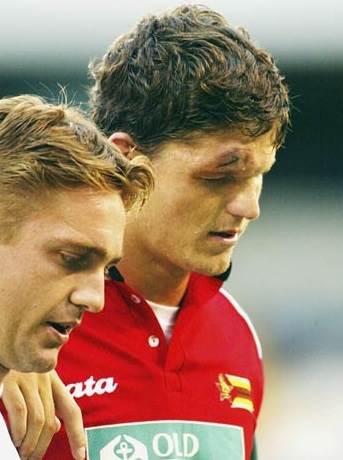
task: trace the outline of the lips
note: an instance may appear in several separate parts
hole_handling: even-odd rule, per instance
[[[243,231],[239,228],[233,228],[229,229],[222,229],[208,232],[212,236],[223,238],[227,238],[230,239],[234,238],[238,238],[240,234]]]
[[[54,329],[60,334],[64,335],[68,335],[74,328],[78,326],[78,322],[63,322],[47,321],[47,324]]]
[[[231,231],[213,231],[209,233],[211,234],[209,235],[217,236],[223,238],[234,238],[237,234],[239,232]]]
[[[220,230],[210,231],[208,235],[209,235],[210,239],[216,244],[218,244],[225,247],[230,247],[235,245],[238,241],[241,233],[243,233],[241,229],[222,229]]]

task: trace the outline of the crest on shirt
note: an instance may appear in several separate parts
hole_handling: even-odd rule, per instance
[[[251,392],[251,384],[248,378],[227,374],[222,373],[218,375],[218,381],[215,383],[219,390],[220,401],[228,401],[228,402],[232,408],[238,408],[247,410],[252,413],[254,412],[254,407]]]

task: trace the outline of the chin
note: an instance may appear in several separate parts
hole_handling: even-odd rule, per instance
[[[43,352],[41,356],[37,356],[39,355],[27,357],[27,361],[26,359],[19,368],[15,369],[24,372],[28,372],[43,373],[48,372],[55,368],[57,364],[57,353],[52,353],[52,350],[49,350],[49,356],[45,356],[48,354]]]
[[[199,263],[197,267],[192,270],[198,273],[209,276],[217,276],[221,275],[228,270],[231,262],[231,257],[227,257],[215,258],[210,258],[205,261],[201,264]]]
[[[56,356],[49,358],[43,358],[39,360],[35,363],[36,367],[37,370],[35,372],[41,373],[48,372],[52,370],[56,367],[57,363],[57,354]]]

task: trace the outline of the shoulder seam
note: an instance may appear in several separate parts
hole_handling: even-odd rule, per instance
[[[230,303],[235,309],[240,316],[244,319],[250,330],[253,336],[257,350],[258,355],[261,360],[263,355],[262,350],[262,346],[255,328],[247,313],[246,313],[234,298],[222,287],[218,290]]]

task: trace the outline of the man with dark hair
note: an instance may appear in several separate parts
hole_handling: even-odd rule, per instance
[[[124,244],[124,256],[108,285],[105,309],[92,324],[87,322],[64,349],[58,372],[81,407],[85,419],[89,459],[212,459],[249,460],[253,455],[253,440],[263,392],[263,376],[260,345],[250,321],[233,298],[221,286],[229,274],[233,249],[251,221],[259,217],[259,201],[263,177],[273,165],[277,148],[283,143],[289,119],[288,91],[271,56],[252,42],[245,31],[233,28],[222,16],[205,7],[183,6],[166,14],[144,18],[133,31],[116,40],[101,61],[92,67],[95,83],[91,93],[93,118],[118,148],[130,158],[142,153],[151,159],[155,174],[155,189],[141,213],[130,213]],[[56,435],[45,459],[70,459],[63,430]]]

